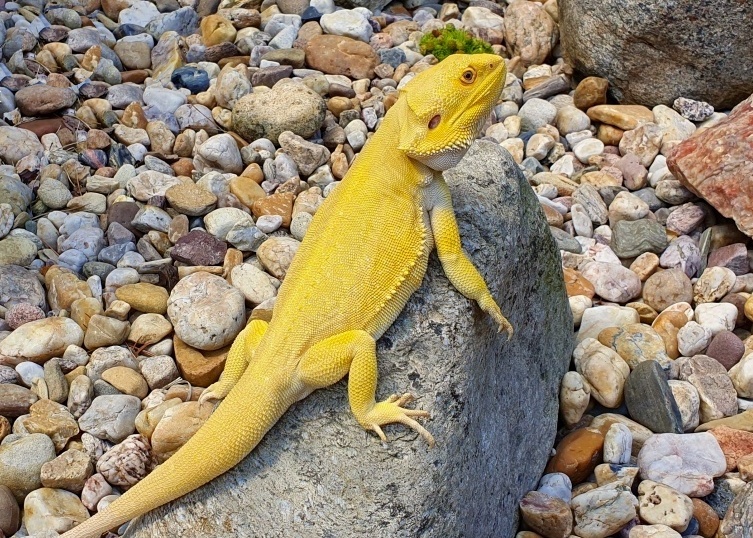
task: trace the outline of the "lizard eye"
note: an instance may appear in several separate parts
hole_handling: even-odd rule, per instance
[[[428,125],[429,130],[430,129],[435,129],[439,124],[441,120],[441,116],[440,115],[436,115],[431,118],[431,119]]]
[[[469,84],[474,82],[476,77],[476,74],[474,70],[469,68],[464,71],[462,75],[462,82]]]

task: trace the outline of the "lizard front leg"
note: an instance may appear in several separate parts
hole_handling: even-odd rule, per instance
[[[268,328],[268,322],[261,320],[252,320],[238,335],[232,345],[223,371],[219,380],[208,387],[203,391],[199,399],[200,404],[209,401],[224,399],[230,391],[240,379],[247,368],[255,350]]]
[[[477,302],[481,308],[491,316],[497,322],[500,332],[505,331],[510,339],[513,334],[513,327],[503,315],[482,277],[462,248],[457,224],[452,204],[450,191],[445,182],[439,174],[435,174],[434,180],[426,188],[427,208],[429,209],[431,228],[438,255],[444,271],[456,289],[466,297]]]
[[[351,409],[357,420],[365,429],[375,431],[383,441],[387,439],[380,426],[393,423],[401,423],[413,429],[423,436],[432,447],[435,439],[413,417],[428,417],[429,413],[423,410],[407,409],[402,406],[414,399],[409,393],[401,396],[393,395],[383,402],[376,402],[377,368],[376,343],[373,337],[365,331],[352,330],[328,338],[311,347],[302,357],[298,366],[299,380],[304,383],[308,392],[334,384],[349,373],[348,392]]]

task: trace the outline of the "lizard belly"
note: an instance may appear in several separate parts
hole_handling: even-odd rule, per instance
[[[420,192],[392,192],[386,189],[375,192],[365,192],[352,182],[345,181],[330,196],[353,198],[350,204],[332,203],[327,206],[346,209],[336,213],[323,206],[315,217],[280,289],[270,327],[258,351],[266,356],[284,352],[287,359],[294,359],[314,344],[336,334],[351,330],[364,330],[377,338],[390,326],[422,281],[433,242],[425,211],[421,206]]]

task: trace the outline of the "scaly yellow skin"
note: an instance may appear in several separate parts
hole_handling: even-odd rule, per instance
[[[66,538],[91,538],[196,489],[241,462],[292,404],[318,389],[334,384],[349,374],[348,390],[350,406],[359,424],[386,440],[381,426],[399,422],[419,432],[432,446],[434,439],[414,418],[428,416],[427,412],[402,407],[413,398],[407,394],[376,403],[377,367],[376,342],[399,314],[425,275],[429,254],[435,245],[446,275],[463,295],[478,302],[511,337],[512,329],[489,292],[485,282],[462,250],[448,188],[440,172],[457,164],[472,142],[499,96],[505,81],[505,63],[499,56],[483,55],[455,55],[413,78],[354,163],[345,178],[320,207],[280,289],[271,323],[253,320],[239,335],[232,346],[222,378],[203,392],[201,402],[225,398],[204,426],[171,458],[100,513],[62,536]]]

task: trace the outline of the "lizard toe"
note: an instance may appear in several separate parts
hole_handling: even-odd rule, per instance
[[[386,400],[375,404],[365,415],[361,423],[365,429],[375,431],[384,442],[388,440],[380,427],[387,424],[400,423],[414,430],[418,433],[426,440],[430,447],[434,446],[435,442],[433,436],[420,424],[412,417],[421,418],[429,418],[431,414],[427,411],[418,409],[407,409],[402,406],[415,399],[413,395],[406,393],[401,396],[393,395]]]

